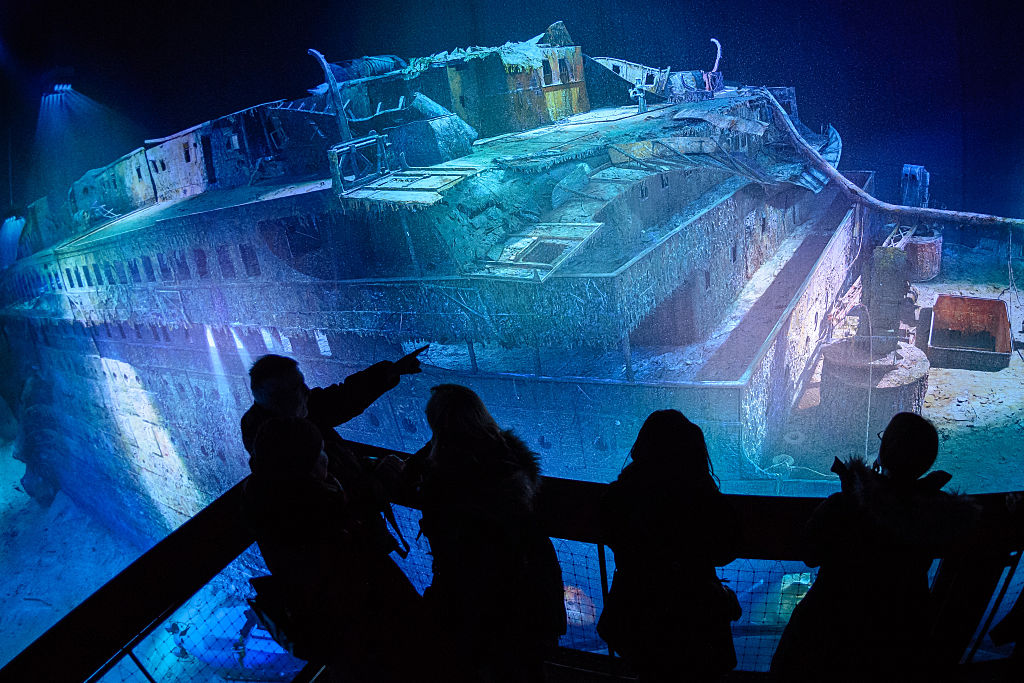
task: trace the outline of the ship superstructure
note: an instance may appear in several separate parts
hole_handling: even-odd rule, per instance
[[[143,542],[173,528],[247,473],[237,420],[251,402],[245,371],[252,360],[268,351],[297,357],[311,385],[330,383],[375,361],[428,342],[427,371],[391,392],[341,431],[354,439],[411,452],[430,435],[421,410],[431,384],[456,381],[475,388],[501,423],[515,429],[540,453],[547,473],[598,481],[614,476],[644,417],[653,409],[677,406],[705,427],[717,472],[726,480],[755,479],[763,473],[765,448],[805,381],[807,370],[850,283],[864,230],[863,215],[796,152],[788,138],[778,102],[811,145],[834,166],[842,148],[835,130],[816,136],[798,121],[793,89],[728,86],[717,72],[676,72],[688,87],[653,89],[642,110],[629,96],[634,87],[608,60],[589,59],[559,23],[531,41],[448,52],[408,61],[390,55],[325,65],[325,83],[301,100],[268,102],[153,141],[74,182],[63,206],[46,197],[30,206],[17,260],[3,272],[2,345],[14,362],[2,385],[6,400],[22,407],[18,456],[27,462],[26,486],[43,500],[59,487],[111,526]]]

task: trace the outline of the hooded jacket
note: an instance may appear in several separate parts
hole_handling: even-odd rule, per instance
[[[967,499],[940,490],[952,477],[939,470],[916,480],[901,482],[872,471],[863,460],[855,458],[844,464],[837,459],[832,469],[840,476],[842,490],[826,499],[811,517],[804,532],[805,563],[821,569],[811,589],[795,609],[773,659],[772,670],[791,680],[813,680],[826,670],[858,680],[873,674],[895,677],[891,680],[912,680],[926,663],[925,654],[933,608],[929,594],[928,572],[934,558],[943,556],[962,543],[977,519],[977,508]]]
[[[435,448],[427,460],[421,488],[423,511],[421,530],[429,539],[433,563],[433,582],[425,594],[444,624],[467,649],[467,658],[485,666],[505,661],[505,655],[527,658],[553,644],[566,629],[561,571],[552,543],[540,528],[536,513],[536,497],[540,487],[540,471],[536,457],[512,431],[503,431],[497,441]]]
[[[656,677],[671,669],[711,676],[734,668],[736,661],[729,622],[737,618],[714,569],[735,560],[740,527],[735,512],[708,473],[687,471],[675,453],[656,452],[627,466],[609,487],[601,502],[601,526],[608,544],[615,553],[615,575],[597,628],[600,635],[645,675]]]
[[[324,441],[324,447],[329,459],[329,471],[341,484],[347,496],[348,514],[359,522],[369,535],[373,536],[379,550],[385,554],[402,547],[388,531],[387,524],[382,514],[390,513],[390,498],[392,482],[382,480],[376,473],[376,463],[359,457],[347,446],[347,442],[335,431],[336,427],[358,416],[383,394],[397,385],[399,378],[391,361],[382,361],[349,376],[343,381],[329,386],[312,388],[307,399],[308,420],[317,426]],[[241,419],[241,432],[244,446],[252,457],[254,443],[261,427],[277,415],[268,408],[254,403]],[[253,460],[250,456],[250,467],[255,472]]]

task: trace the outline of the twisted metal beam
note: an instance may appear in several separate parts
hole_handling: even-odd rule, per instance
[[[848,179],[826,161],[821,156],[799,133],[785,110],[767,88],[763,88],[762,92],[780,115],[785,124],[784,129],[797,149],[813,167],[822,172],[853,200],[880,212],[894,215],[902,219],[906,218],[949,223],[957,223],[981,226],[1004,226],[1008,228],[1024,229],[1024,219],[1002,217],[985,214],[891,204],[877,199]]]

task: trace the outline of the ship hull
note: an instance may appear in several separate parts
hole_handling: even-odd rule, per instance
[[[412,342],[369,336],[351,323],[353,295],[371,300],[379,288],[423,287],[421,282],[363,283],[324,281],[289,266],[265,243],[259,255],[262,271],[283,284],[258,287],[243,280],[218,287],[153,287],[137,297],[130,286],[111,287],[105,298],[73,292],[51,292],[48,306],[5,311],[0,320],[8,365],[5,394],[20,413],[18,456],[37,477],[67,492],[75,501],[124,536],[145,546],[162,537],[248,473],[247,458],[238,433],[238,421],[251,402],[246,373],[250,362],[267,351],[296,357],[311,385],[327,385],[380,359],[400,356]],[[446,382],[465,384],[478,392],[502,425],[518,432],[539,455],[546,475],[607,482],[617,474],[642,422],[653,409],[677,407],[704,428],[717,474],[733,489],[737,482],[766,483],[765,456],[816,357],[822,327],[852,275],[861,225],[849,209],[837,221],[804,238],[805,245],[818,240],[805,275],[796,279],[784,306],[747,351],[745,360],[711,373],[706,366],[686,379],[645,370],[643,360],[659,349],[638,345],[627,351],[637,374],[629,378],[620,349],[585,351],[596,358],[587,375],[565,372],[565,350],[547,347],[513,350],[450,338],[436,344],[422,374],[403,378],[401,385],[339,430],[346,438],[411,453],[430,437],[422,411],[431,386]],[[205,234],[196,221],[218,226],[221,241],[246,240],[244,220],[222,216],[192,218],[192,235]],[[290,204],[286,215],[308,215],[323,199],[313,194],[302,203]],[[250,225],[281,209],[244,207]],[[190,244],[179,226],[164,233],[181,244]],[[813,207],[789,208],[794,223]],[[827,192],[813,198],[818,206],[835,198]],[[747,205],[731,221],[742,228]],[[81,257],[70,251],[63,253],[64,264]]]

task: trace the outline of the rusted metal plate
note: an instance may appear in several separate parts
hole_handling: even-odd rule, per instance
[[[933,309],[927,349],[928,358],[934,366],[938,367],[993,371],[1008,367],[1012,353],[1012,337],[1006,304],[1001,300],[940,294]]]

